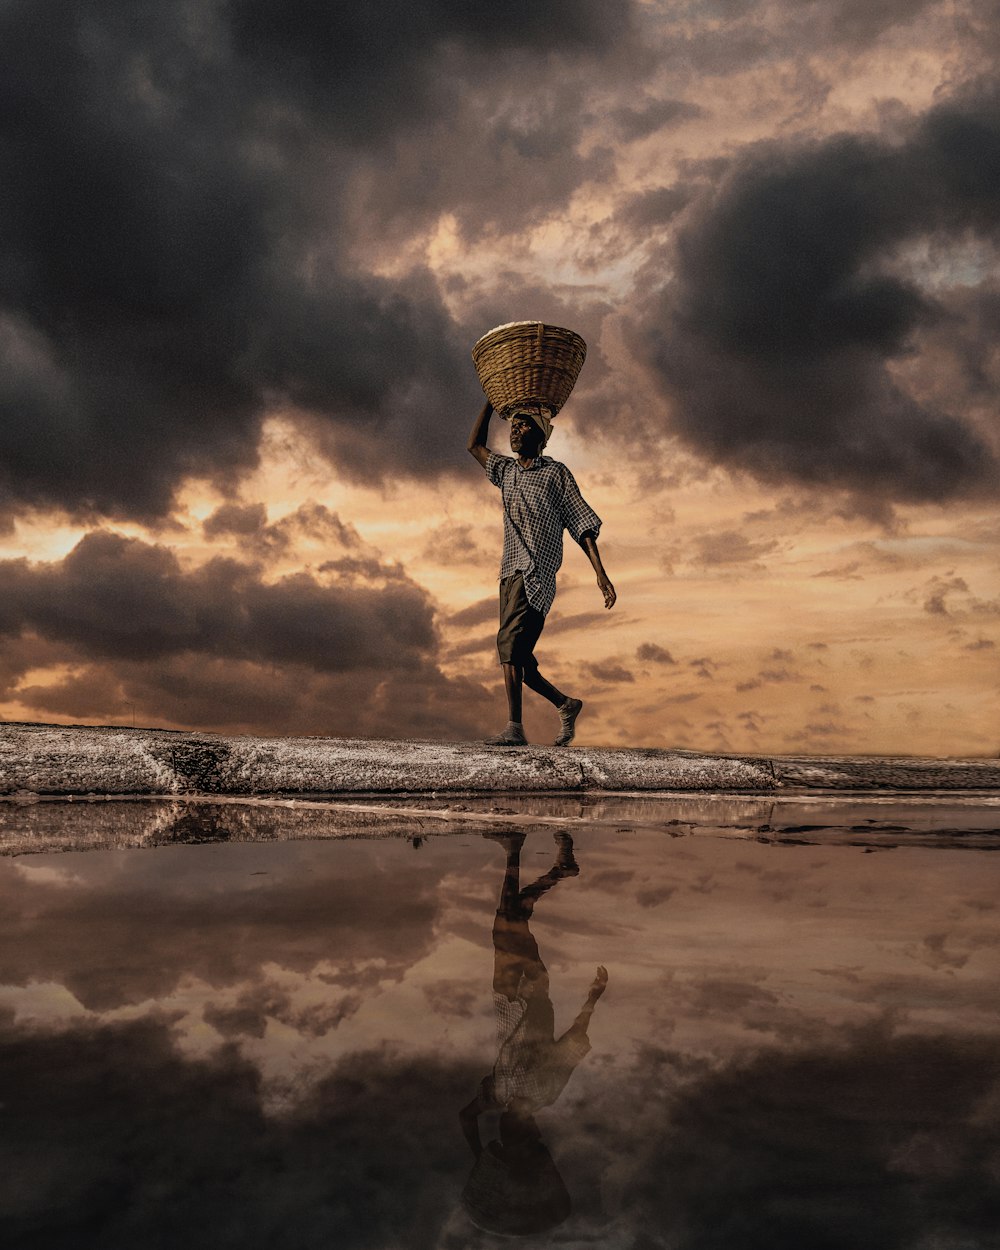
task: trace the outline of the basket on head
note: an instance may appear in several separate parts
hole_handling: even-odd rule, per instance
[[[503,416],[520,405],[544,405],[555,415],[568,399],[584,362],[587,349],[582,337],[570,330],[535,321],[523,321],[501,325],[488,332],[473,346],[472,355],[481,384],[494,409]]]

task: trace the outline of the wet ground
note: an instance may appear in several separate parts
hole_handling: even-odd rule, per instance
[[[1000,855],[1000,809],[988,795],[619,798],[502,796],[385,803],[138,801],[3,804],[0,817],[0,1245],[20,1247],[462,1248],[511,1244],[651,1250],[827,1250],[980,1250],[1000,1246]]]
[[[193,843],[396,836],[414,838],[463,832],[520,829],[637,831],[659,832],[672,838],[707,836],[795,844],[849,844],[882,849],[898,845],[1000,849],[1000,792],[844,795],[800,792],[772,796],[664,794],[603,794],[593,791],[580,794],[448,794],[299,798],[293,796],[261,798],[194,795],[136,799],[130,796],[97,796],[41,800],[34,793],[0,800],[0,856],[46,851],[150,847]]]

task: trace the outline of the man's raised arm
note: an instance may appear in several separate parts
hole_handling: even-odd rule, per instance
[[[469,438],[468,450],[485,469],[489,453],[487,443],[490,419],[494,410],[492,404],[487,401],[477,418]]]

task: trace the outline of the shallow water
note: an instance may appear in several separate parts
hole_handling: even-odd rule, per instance
[[[870,795],[790,792],[761,796],[704,794],[481,794],[463,795],[406,794],[343,798],[172,796],[151,799],[115,796],[40,801],[37,796],[0,800],[0,856],[46,851],[159,846],[211,842],[450,834],[472,831],[535,828],[659,832],[673,837],[708,836],[792,843],[865,845],[874,848],[918,844],[1000,850],[1000,796],[996,793],[882,793]]]
[[[935,813],[916,805],[820,807],[805,797],[795,809],[733,798],[726,809],[703,799],[590,823],[566,806],[491,815],[492,828],[429,821],[400,835],[321,841],[300,824],[286,841],[243,840],[217,806],[186,810],[190,845],[146,840],[147,849],[43,852],[0,860],[0,1242],[7,1247],[476,1247],[502,1244],[491,1230],[519,1230],[528,1245],[621,1247],[972,1250],[1000,1245],[1000,1017],[1000,857],[986,852],[997,808],[953,801]],[[497,1049],[496,973],[528,1020],[533,1030]],[[562,1047],[552,1045],[572,1027],[602,966],[608,989]],[[115,810],[121,837],[128,805],[74,805],[73,822]],[[920,846],[896,831],[871,838],[872,825],[915,827]],[[859,826],[864,845],[814,831]],[[257,837],[268,814],[301,809],[253,807]],[[533,824],[519,849],[519,823],[577,819],[578,824]],[[203,840],[212,810],[224,837]],[[960,825],[980,841],[950,837]]]

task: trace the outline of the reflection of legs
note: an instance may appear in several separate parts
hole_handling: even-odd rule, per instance
[[[498,914],[509,920],[527,920],[531,918],[535,901],[565,877],[578,875],[579,869],[575,860],[572,837],[567,833],[554,834],[557,850],[556,861],[548,871],[529,885],[521,888],[519,883],[520,863],[520,851],[526,836],[522,833],[510,834],[490,834],[484,835],[504,846],[507,854],[507,861],[499,899]]]
[[[547,993],[548,977],[535,940],[527,927],[536,901],[564,877],[576,875],[579,870],[573,857],[573,843],[568,834],[556,834],[558,851],[555,864],[542,876],[524,888],[520,888],[520,853],[525,834],[519,833],[511,835],[485,835],[505,846],[507,859],[493,931],[495,955],[494,990],[512,1000],[516,996],[523,976],[532,986],[533,990]]]

